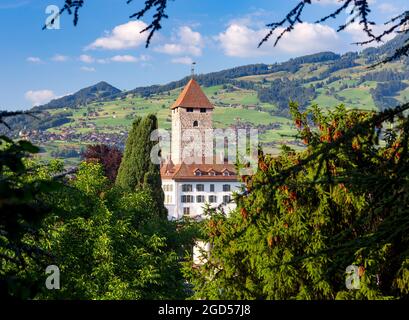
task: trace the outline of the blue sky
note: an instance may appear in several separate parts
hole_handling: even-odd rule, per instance
[[[298,25],[293,34],[274,48],[271,41],[258,50],[256,45],[266,32],[265,25],[282,17],[298,1],[292,0],[176,0],[169,5],[169,19],[164,22],[162,30],[156,34],[149,49],[144,46],[145,35],[140,35],[139,31],[149,20],[149,16],[142,21],[129,20],[129,15],[142,6],[143,0],[135,0],[128,6],[125,0],[87,0],[85,7],[81,10],[79,25],[74,28],[71,16],[63,15],[60,21],[60,29],[42,31],[42,26],[47,18],[46,8],[51,5],[61,6],[64,0],[0,0],[0,109],[14,110],[27,108],[73,92],[103,80],[123,90],[153,84],[160,84],[179,79],[190,73],[190,62],[197,61],[197,72],[205,73],[251,63],[272,63],[286,60],[292,57],[329,50],[340,53],[360,49],[350,43],[363,39],[358,25],[340,34],[335,32],[337,25],[349,18],[345,15],[324,25],[316,25],[307,23],[334,9],[337,0],[319,0],[317,5],[306,11],[305,23]],[[408,5],[406,0],[372,0],[374,20],[381,21],[396,14]],[[382,27],[376,27],[379,32]]]

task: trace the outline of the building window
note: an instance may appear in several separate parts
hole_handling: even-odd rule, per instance
[[[212,169],[209,173],[210,176],[215,176],[216,174],[217,173],[213,170]]]
[[[210,195],[208,199],[209,199],[209,203],[216,203],[217,201],[217,197],[214,195]]]
[[[197,184],[196,187],[196,191],[204,191],[204,184]]]
[[[226,171],[223,172],[223,175],[226,176],[230,176],[230,172],[226,170]]]
[[[200,111],[202,113],[206,113],[206,108],[201,108]]]
[[[195,176],[202,176],[202,172],[200,170],[196,170],[195,172]]]
[[[164,185],[163,186],[163,190],[166,192],[173,192],[173,185],[171,184],[166,184]]]
[[[223,191],[226,192],[230,192],[231,190],[231,186],[228,184],[224,184],[223,187]]]
[[[197,195],[199,196],[196,196],[196,202],[199,203],[204,203],[205,201],[205,196],[201,195]]]
[[[193,203],[194,201],[194,197],[191,195],[182,195],[181,198],[181,202],[184,203]]]
[[[172,196],[170,195],[166,195],[165,198],[165,203],[168,204],[172,203]]]
[[[190,208],[188,207],[184,207],[183,210],[183,214],[186,215],[190,215]]]
[[[182,187],[182,191],[185,192],[192,192],[193,190],[192,184],[183,184]]]
[[[223,204],[226,204],[230,202],[231,201],[231,197],[229,195],[225,195],[224,197],[223,195]]]
[[[210,192],[214,192],[215,190],[215,185],[214,184],[210,184]]]
[[[193,108],[187,108],[187,112],[191,113],[192,111],[193,113]]]
[[[194,121],[193,123],[193,127],[198,127],[198,121]]]

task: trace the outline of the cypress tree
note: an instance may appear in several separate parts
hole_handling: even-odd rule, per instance
[[[139,128],[142,118],[137,116],[134,121],[131,129],[129,133],[125,148],[124,155],[121,162],[116,180],[116,185],[126,190],[135,190],[138,184],[137,173],[136,167],[134,164],[136,152],[136,141],[138,136]]]
[[[158,128],[158,123],[155,115],[150,114],[143,119],[139,117],[135,119],[128,137],[123,158],[119,170],[116,182],[117,185],[125,190],[131,191],[135,191],[139,189],[144,189],[150,194],[157,204],[158,215],[166,217],[166,209],[164,206],[164,195],[161,185],[160,170],[160,166],[152,162],[150,156],[151,151],[158,141],[151,141],[151,133]]]

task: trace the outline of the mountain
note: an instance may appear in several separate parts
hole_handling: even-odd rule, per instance
[[[101,81],[95,85],[82,89],[76,93],[59,98],[55,99],[44,105],[33,108],[35,111],[42,110],[62,108],[73,107],[84,105],[91,102],[96,101],[103,100],[107,98],[115,95],[121,93],[121,90],[118,89],[107,83],[108,82]]]
[[[360,65],[369,66],[374,63],[378,62],[382,59],[393,54],[397,47],[402,46],[408,39],[408,35],[398,35],[393,39],[381,46],[376,48],[368,48],[359,53],[355,52],[351,52],[341,55],[331,52],[323,52],[291,59],[285,62],[268,65],[266,64],[255,64],[237,67],[207,74],[200,74],[195,77],[198,82],[201,86],[208,87],[219,85],[224,85],[228,83],[249,89],[253,89],[252,84],[246,84],[236,80],[244,77],[268,75],[279,73],[283,75],[282,79],[290,78],[284,74],[295,75],[301,70],[303,66],[310,64],[316,66],[328,65],[329,66],[325,71],[318,75],[313,75],[300,81],[303,83],[313,82],[329,78],[338,71],[343,70],[347,70]],[[137,95],[145,97],[166,92],[180,88],[186,85],[190,78],[188,75],[182,79],[162,85],[155,85],[140,87],[127,91],[122,91],[105,82],[101,82],[95,85],[82,89],[74,94],[65,96],[61,98],[53,100],[47,104],[33,108],[36,110],[46,110],[50,109],[75,107],[91,103],[118,99],[122,99],[130,95]],[[363,60],[363,63],[356,63],[358,59]],[[285,104],[289,101],[281,101],[281,104]],[[281,85],[287,85],[282,83],[275,83]],[[265,91],[260,95],[265,96]]]
[[[201,86],[209,87],[211,86],[223,84],[233,79],[242,77],[258,75],[265,75],[277,72],[281,72],[285,71],[293,73],[297,72],[302,64],[309,63],[317,63],[337,60],[341,58],[340,55],[330,52],[323,52],[292,59],[283,63],[277,63],[272,65],[262,64],[255,64],[237,67],[207,74],[202,74],[195,76],[195,78]],[[120,96],[123,96],[129,94],[137,94],[143,96],[148,96],[176,89],[185,86],[190,79],[190,77],[186,77],[180,80],[171,82],[164,85],[155,85],[144,87],[139,87],[127,92],[123,92]]]
[[[216,107],[214,113],[214,124],[216,128],[237,127],[250,127],[258,129],[260,142],[270,152],[276,152],[281,144],[285,143],[297,148],[301,146],[294,136],[295,129],[288,112],[288,103],[295,100],[303,109],[315,103],[325,110],[343,104],[348,108],[367,110],[382,110],[409,101],[409,57],[373,68],[369,67],[381,59],[390,55],[408,38],[403,36],[398,36],[378,48],[365,49],[360,52],[349,52],[342,55],[330,52],[324,52],[291,59],[285,62],[272,64],[253,64],[195,76],[197,80],[210,100]],[[123,92],[104,82],[81,90],[75,94],[51,101],[46,105],[34,109],[42,112],[37,120],[23,115],[7,120],[15,132],[4,132],[5,128],[0,127],[0,132],[17,137],[23,135],[44,148],[43,156],[68,158],[78,162],[78,152],[84,145],[97,143],[114,144],[119,147],[123,146],[130,126],[135,116],[155,113],[158,117],[160,128],[169,129],[171,121],[169,107],[176,99],[183,87],[190,78],[185,78],[162,85],[146,86]]]

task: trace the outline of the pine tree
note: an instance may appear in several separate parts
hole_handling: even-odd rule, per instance
[[[346,109],[342,106],[324,113],[316,106],[301,114],[294,104],[291,109],[295,124],[306,145],[306,150],[298,152],[286,146],[278,157],[260,153],[258,171],[252,176],[243,177],[246,191],[236,195],[237,209],[227,217],[223,212],[209,212],[211,218],[203,224],[202,239],[211,244],[211,253],[205,265],[192,267],[191,261],[186,263],[186,275],[190,283],[194,286],[195,298],[212,299],[407,299],[409,292],[409,218],[408,214],[409,164],[408,158],[409,118],[390,110],[377,114]],[[347,285],[347,267],[354,267],[352,273],[359,278],[360,290],[352,290]],[[392,129],[381,129],[386,119],[394,124]]]
[[[120,166],[116,182],[119,187],[129,191],[134,191],[140,189],[147,190],[155,200],[157,204],[158,215],[166,217],[166,209],[163,204],[164,202],[164,195],[161,185],[160,170],[160,166],[151,160],[151,151],[158,141],[151,141],[151,133],[158,128],[157,119],[155,115],[151,114],[143,118],[137,118],[134,122],[127,141],[124,156]]]

